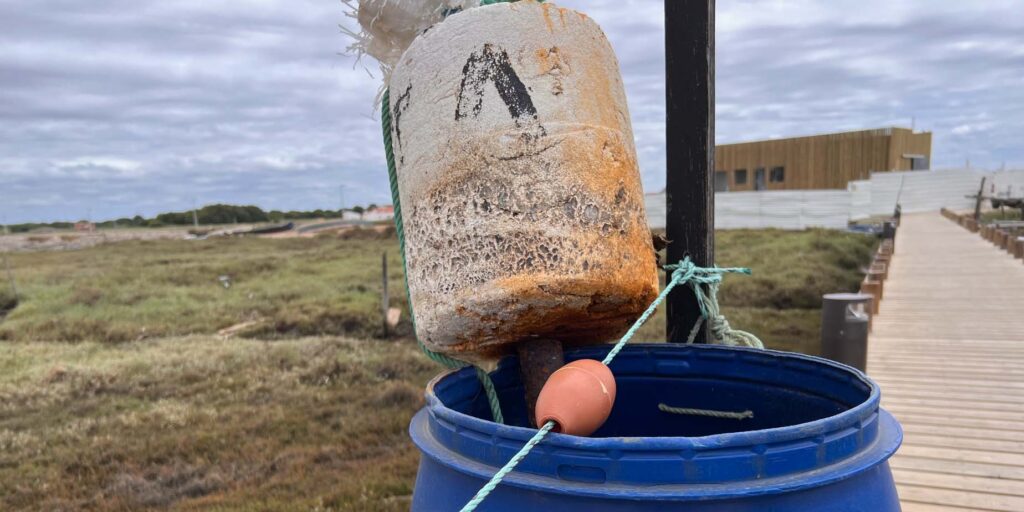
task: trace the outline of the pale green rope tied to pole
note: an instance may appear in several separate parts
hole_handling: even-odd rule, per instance
[[[664,266],[666,271],[671,271],[670,278],[662,291],[629,329],[612,348],[601,363],[609,365],[640,328],[652,315],[673,289],[680,284],[687,284],[696,294],[703,318],[711,314],[720,316],[717,301],[717,289],[725,273],[738,273],[750,275],[751,270],[743,268],[705,268],[696,266],[687,256],[681,263]],[[555,422],[549,421],[543,425],[525,445],[499,470],[491,478],[461,510],[461,512],[473,512],[501,482],[555,426]],[[716,332],[716,340],[731,340],[759,348],[763,346],[759,339],[751,334],[740,331],[731,331],[723,316],[718,324],[721,337]],[[750,411],[738,413],[692,409],[679,409],[693,415],[695,411],[731,415],[740,415],[749,412],[751,418],[754,414]],[[709,291],[704,291],[705,285]],[[712,326],[717,324],[713,321]]]
[[[693,343],[703,321],[707,319],[713,336],[717,343],[729,346],[743,346],[755,348],[763,348],[763,344],[759,338],[749,332],[732,329],[725,317],[720,312],[717,294],[724,274],[728,273],[751,274],[751,270],[747,268],[722,268],[716,267],[704,268],[695,266],[688,259],[677,265],[666,265],[665,269],[675,272],[682,271],[688,275],[687,282],[689,286],[694,292],[701,312],[701,316],[692,329],[686,343]]]
[[[389,91],[385,90],[382,99],[381,111],[383,136],[389,181],[394,209],[394,220],[403,263],[403,271],[405,275],[407,294],[411,293],[408,286],[408,277],[405,246],[404,227],[401,210],[401,206],[391,133],[391,115],[389,97]],[[498,396],[492,380],[489,375],[484,369],[477,367],[476,371],[488,400],[494,423],[504,424],[503,416]],[[432,360],[449,368],[462,368],[471,364],[437,352],[432,351],[423,344],[417,337],[417,343],[426,356]],[[415,317],[413,313],[412,298],[408,296],[410,314],[415,334]]]
[[[687,415],[693,415],[710,417],[728,419],[735,419],[740,420],[745,419],[749,419],[754,417],[753,411],[748,410],[737,412],[675,407],[662,403],[657,406],[661,411],[674,414]]]

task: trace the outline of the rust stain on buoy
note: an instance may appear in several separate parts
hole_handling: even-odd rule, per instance
[[[549,32],[554,32],[554,26],[550,16],[550,10],[551,4],[541,4],[544,19],[547,26]]]

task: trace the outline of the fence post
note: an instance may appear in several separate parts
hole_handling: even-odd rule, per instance
[[[7,252],[4,252],[4,262],[6,273],[13,296],[16,302],[20,301],[20,298],[14,275],[9,261],[9,256]]]
[[[386,251],[382,253],[382,280],[381,303],[382,322],[383,332],[383,337],[387,338],[389,335],[389,322],[388,318],[389,306],[388,273],[387,258],[387,253]]]
[[[697,266],[709,266],[714,263],[714,189],[715,57],[715,0],[664,0],[666,81],[666,216],[667,260],[674,264],[688,255]],[[668,342],[685,342],[691,329],[702,316],[694,293],[674,293],[667,298],[666,333]],[[703,344],[708,338],[705,322],[696,340]]]
[[[871,307],[872,318],[879,314],[881,297],[882,286],[881,282],[868,280],[866,278],[861,284],[860,293],[872,296]]]

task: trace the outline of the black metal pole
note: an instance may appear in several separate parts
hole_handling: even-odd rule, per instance
[[[667,157],[666,180],[666,216],[667,260],[675,263],[688,255],[698,266],[708,266],[714,262],[714,129],[715,97],[714,0],[665,0],[666,98],[666,137]],[[683,291],[671,294],[667,301],[667,341],[684,342],[701,315],[694,294]],[[707,342],[706,324],[697,337],[696,342]]]

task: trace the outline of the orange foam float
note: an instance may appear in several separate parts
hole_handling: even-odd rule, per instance
[[[553,431],[565,434],[580,436],[588,436],[601,427],[609,417],[614,404],[616,393],[616,385],[614,376],[609,368],[601,362],[590,359],[584,359],[571,362],[557,370],[549,377],[539,395],[536,405],[536,420],[538,427],[552,420],[556,425]]]

